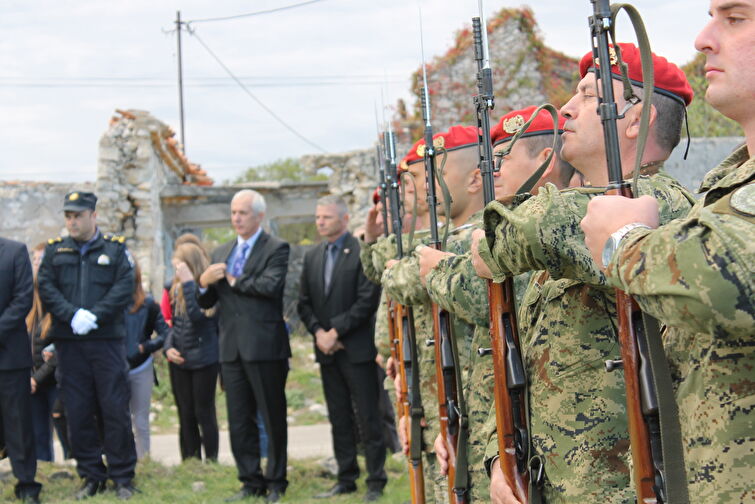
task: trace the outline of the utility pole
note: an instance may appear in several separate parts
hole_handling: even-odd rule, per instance
[[[183,24],[181,20],[180,10],[178,10],[176,19],[177,47],[178,77],[179,105],[180,123],[180,133],[181,145],[185,156],[186,153],[185,132],[184,115],[183,92],[182,52],[181,37],[182,26]]]

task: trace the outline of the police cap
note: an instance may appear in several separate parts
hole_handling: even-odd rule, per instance
[[[97,199],[96,195],[90,192],[83,192],[73,191],[65,195],[64,202],[63,211],[73,211],[78,212],[86,210],[95,210]]]

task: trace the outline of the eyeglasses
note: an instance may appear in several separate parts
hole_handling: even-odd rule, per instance
[[[509,154],[508,149],[504,149],[493,153],[495,159],[494,164],[494,171],[498,173],[501,169],[505,156]]]

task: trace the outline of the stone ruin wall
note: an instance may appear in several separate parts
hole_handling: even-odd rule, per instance
[[[577,61],[544,46],[531,10],[504,8],[487,21],[496,108],[491,119],[491,123],[506,111],[548,101],[560,106],[567,100],[578,81]],[[432,60],[427,67],[434,131],[440,132],[455,124],[476,124],[476,117],[472,98],[476,91],[477,66],[472,43],[472,27],[459,30],[452,47],[443,55]],[[343,196],[352,211],[352,230],[363,225],[369,205],[369,196],[376,186],[376,155],[374,146],[368,149],[336,154],[310,155],[301,157],[302,168],[313,175],[319,168],[328,167],[334,170],[329,182],[331,193]],[[397,132],[397,154],[400,160],[414,142],[423,135],[420,95],[422,76],[420,67],[412,76],[411,91],[415,99],[411,109],[401,100],[396,104],[392,119],[393,130]]]

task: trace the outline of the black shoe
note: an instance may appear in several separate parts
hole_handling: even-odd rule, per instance
[[[86,479],[79,490],[75,495],[76,500],[83,500],[94,496],[98,493],[104,492],[106,488],[106,481],[98,481],[90,479]]]
[[[225,502],[232,502],[244,500],[253,497],[262,497],[266,495],[266,490],[262,488],[242,487],[239,491],[230,497],[225,499]]]
[[[140,491],[130,483],[117,483],[114,490],[117,498],[121,500],[128,500],[132,497]]]
[[[314,496],[315,499],[321,499],[330,498],[339,495],[352,493],[356,492],[356,485],[348,485],[340,482],[337,483],[330,489]]]
[[[369,489],[365,495],[363,499],[364,502],[373,502],[378,500],[382,497],[383,493],[382,489]]]
[[[24,495],[26,496],[19,497],[19,498],[23,504],[40,504],[40,500],[38,496],[36,495]]]
[[[277,502],[281,499],[285,492],[281,490],[277,489],[271,489],[268,494],[266,498],[266,502],[272,503]]]

